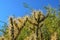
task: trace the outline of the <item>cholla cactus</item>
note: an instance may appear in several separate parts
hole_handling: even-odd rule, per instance
[[[28,27],[33,31],[29,37],[31,37],[29,39],[33,40],[37,40],[41,39],[42,40],[43,39],[42,36],[41,28],[43,24],[43,20],[44,21],[46,17],[41,13],[43,12],[38,11],[34,11],[32,15],[32,19],[31,17],[26,17],[26,16],[23,18],[16,18],[10,17],[9,22],[10,22],[8,26],[9,26],[9,39],[6,40],[17,40],[17,39],[19,36],[27,21],[29,21],[27,22],[33,25],[33,27]],[[41,30],[40,31],[40,32],[37,31]],[[40,33],[40,37],[39,35]],[[29,25],[28,24],[28,26],[29,26]]]
[[[28,18],[28,22],[33,25],[34,25],[35,28],[36,26],[35,34],[36,32],[36,40],[43,40],[43,35],[42,34],[41,27],[43,26],[43,22],[48,16],[49,15],[45,16],[43,15],[41,11],[34,11],[32,17],[33,15],[33,19],[32,20]],[[39,35],[40,33],[40,37]],[[34,31],[34,30],[33,29],[33,31]],[[40,31],[40,32],[39,33],[39,31]]]
[[[11,16],[10,18],[11,30],[10,29],[11,33],[11,40],[14,40],[14,30],[13,19]]]
[[[11,40],[17,40],[18,36],[20,35],[21,31],[24,27],[27,21],[27,19],[22,18],[24,19],[21,19],[17,18],[19,19],[15,18],[17,19],[10,17],[10,28],[9,26],[10,30],[10,35],[11,33],[10,37],[11,35]]]

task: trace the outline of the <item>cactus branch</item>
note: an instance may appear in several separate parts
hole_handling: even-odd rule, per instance
[[[29,23],[37,26],[37,24],[32,22],[28,19],[28,21]]]
[[[27,18],[19,30],[17,36],[13,39],[16,40],[17,40],[17,39],[21,32],[25,25],[27,21]]]
[[[19,28],[15,20],[14,23],[14,24],[19,31]]]
[[[11,31],[11,40],[14,40],[14,29],[13,22],[13,18],[11,16],[10,20],[11,26],[12,24]]]

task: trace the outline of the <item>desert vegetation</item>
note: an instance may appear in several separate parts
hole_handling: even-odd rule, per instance
[[[33,10],[31,14],[32,15],[22,17],[16,18],[12,16],[8,18],[9,20],[8,25],[6,24],[3,26],[7,28],[3,28],[6,30],[0,30],[0,31],[4,33],[2,34],[4,35],[0,36],[0,40],[60,40],[60,13],[59,9],[58,11],[53,8],[45,7],[46,11],[46,14],[43,13],[45,12],[38,10]]]

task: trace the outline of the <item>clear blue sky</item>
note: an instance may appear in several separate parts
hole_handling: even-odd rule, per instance
[[[44,8],[43,7],[48,5],[49,3],[53,8],[57,8],[59,3],[59,1],[57,0],[0,0],[0,20],[7,22],[8,21],[8,17],[12,15],[14,15],[18,17],[18,16],[22,16],[27,15],[25,14],[29,12],[29,10],[25,8],[24,9],[23,3],[25,2],[30,6],[35,9],[37,10],[41,9],[39,10],[44,10]],[[0,25],[2,25],[1,22]],[[0,28],[1,28],[1,27],[0,26]]]

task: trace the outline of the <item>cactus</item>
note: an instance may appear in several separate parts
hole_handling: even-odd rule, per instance
[[[42,14],[42,12],[41,11],[34,11],[31,16],[28,16],[28,17],[23,17],[23,18],[13,18],[13,17],[10,17],[9,21],[10,22],[8,26],[9,28],[8,28],[8,31],[9,33],[8,34],[9,37],[6,38],[5,36],[4,38],[1,38],[1,40],[57,40],[57,33],[55,29],[52,29],[52,27],[51,27],[51,29],[50,28],[48,28],[46,26],[49,26],[49,25],[46,25],[50,23],[50,26],[54,26],[50,23],[50,19],[49,18],[47,18],[50,15],[48,14],[46,16]],[[19,39],[21,36],[20,35],[22,34],[22,35],[25,35],[24,38],[21,39]],[[24,33],[29,34],[29,35],[26,36]],[[31,32],[25,32],[25,31],[31,31]],[[50,32],[49,31],[51,31],[52,34],[50,35]],[[56,19],[53,24],[54,24],[57,19]],[[48,29],[45,30],[44,27]],[[55,26],[56,25],[57,26],[57,23],[54,25]],[[54,33],[52,33],[52,30],[53,30]],[[49,19],[48,21],[47,19]],[[46,37],[46,39],[44,39]],[[52,38],[50,39],[50,37]],[[46,33],[47,30],[47,33]],[[53,20],[52,21],[53,22]],[[45,25],[43,26],[43,25]],[[25,29],[25,28],[27,28]],[[26,30],[26,29],[28,29]],[[22,31],[24,31],[22,32]],[[43,32],[43,31],[45,31]],[[46,18],[47,18],[47,19]],[[46,19],[46,20],[45,19]],[[58,28],[57,28],[58,29]],[[51,29],[52,29],[52,30]],[[48,33],[49,32],[49,33]],[[30,33],[30,34],[29,33]],[[45,33],[46,33],[46,34]],[[47,34],[48,33],[48,34]],[[46,36],[47,36],[47,37]]]
[[[22,25],[20,25],[20,29],[17,22],[18,20],[18,22],[22,22],[22,20],[18,19],[16,19],[16,20],[11,17],[10,16],[10,21],[11,27],[10,25],[11,31],[10,29],[11,33],[10,31],[11,35],[11,40],[17,40],[17,39],[19,36],[26,23],[27,22],[27,18],[25,19]]]
[[[36,36],[36,40],[43,40],[43,38],[41,28],[43,25],[44,24],[40,24],[49,16],[47,14],[46,18],[42,13],[43,12],[38,11],[34,11],[33,14],[33,19],[34,17],[33,21],[34,19],[33,23],[32,20],[28,19],[28,22],[35,26],[36,26],[36,31],[35,29]],[[38,35],[40,34],[40,39]],[[40,33],[38,32],[40,29]]]

